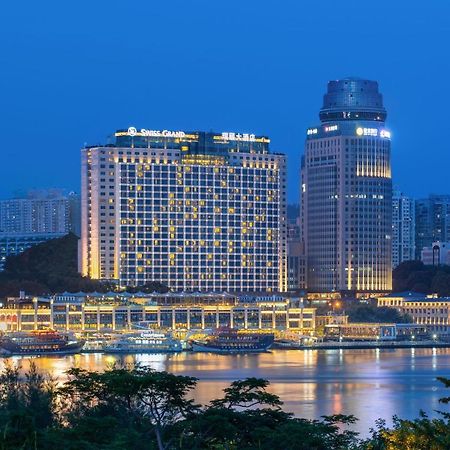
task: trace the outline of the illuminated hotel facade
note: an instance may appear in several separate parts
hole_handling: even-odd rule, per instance
[[[269,138],[252,134],[140,130],[131,127],[115,133],[116,144],[82,148],[82,230],[80,260],[81,273],[94,279],[115,280],[122,285],[142,285],[150,281],[160,281],[175,291],[269,291],[286,291],[286,164],[284,155],[269,152]]]
[[[392,287],[391,235],[392,231],[392,197],[390,132],[385,129],[386,112],[377,82],[352,78],[329,82],[320,114],[321,125],[308,129],[301,169],[301,200],[302,234],[306,254],[307,288],[312,292],[353,291],[389,291]]]
[[[174,330],[203,330],[221,327],[233,327],[244,330],[295,331],[311,335],[315,330],[315,308],[305,307],[299,299],[288,299],[277,295],[262,297],[250,302],[238,301],[238,297],[229,294],[197,293],[190,295],[186,293],[151,294],[143,298],[109,298],[100,294],[66,293],[49,298],[36,297],[10,302],[0,310],[0,329],[10,331],[26,331],[51,328],[60,331],[107,332],[115,331],[124,332],[141,327],[160,328]]]

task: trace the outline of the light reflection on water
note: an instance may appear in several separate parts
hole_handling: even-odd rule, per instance
[[[338,350],[274,351],[269,353],[241,355],[215,355],[203,353],[185,353],[172,355],[152,354],[117,356],[101,354],[86,354],[32,358],[39,369],[62,381],[65,377],[65,371],[74,365],[91,370],[101,370],[117,361],[128,363],[138,362],[143,365],[148,365],[157,370],[166,370],[177,374],[193,376],[200,380],[194,394],[196,401],[203,404],[221,395],[221,390],[228,386],[230,381],[251,376],[265,378],[271,381],[270,390],[280,396],[284,403],[284,409],[306,418],[317,418],[325,414],[354,414],[360,419],[356,428],[365,434],[379,416],[388,420],[395,414],[404,418],[416,418],[421,408],[433,416],[436,409],[446,409],[437,400],[447,394],[435,377],[440,376],[450,377],[450,349],[412,349],[382,350],[372,349],[368,350]],[[27,368],[31,358],[12,357],[8,360]],[[1,359],[1,368],[8,359]]]

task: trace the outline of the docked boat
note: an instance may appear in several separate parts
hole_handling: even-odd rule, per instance
[[[151,330],[147,330],[142,332],[125,334],[107,343],[103,347],[103,351],[106,353],[173,353],[182,351],[182,344],[180,340],[174,338],[168,333],[163,333]]]
[[[11,355],[38,355],[61,354],[70,354],[79,353],[83,347],[85,341],[76,339],[73,334],[65,333],[60,333],[53,330],[35,330],[37,331],[9,333],[0,337],[0,345],[1,353],[6,356]]]
[[[301,341],[297,341],[285,339],[279,339],[274,341],[272,348],[275,349],[291,350],[292,349],[301,349],[305,348],[305,346]]]
[[[218,328],[215,332],[208,336],[203,340],[194,340],[192,343],[192,350],[199,352],[228,353],[254,353],[267,351],[272,345],[274,341],[274,334],[269,334],[253,333],[230,328]]]

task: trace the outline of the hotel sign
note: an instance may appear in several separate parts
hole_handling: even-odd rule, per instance
[[[324,129],[325,132],[330,132],[339,130],[338,129],[338,125],[328,125],[330,126],[325,126]]]
[[[148,137],[165,137],[182,138],[186,136],[185,132],[181,131],[159,130],[154,130],[142,129],[138,131],[135,127],[129,127],[126,133],[116,133],[116,135],[125,135],[133,137],[133,136]]]
[[[246,133],[240,134],[242,133],[224,132],[222,134],[222,138],[229,141],[236,141],[251,142],[255,142],[256,138],[255,134],[250,134]]]
[[[338,131],[338,125],[336,124],[332,125],[329,125],[325,126],[322,128],[323,132],[327,133],[331,132]],[[319,129],[317,128],[308,128],[307,131],[307,135],[310,136],[315,135],[319,133]]]
[[[359,136],[368,136],[385,138],[390,139],[391,135],[390,131],[382,129],[383,130],[379,130],[376,128],[368,128],[358,127],[356,130],[356,134]]]

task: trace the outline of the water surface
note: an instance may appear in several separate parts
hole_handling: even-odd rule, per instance
[[[204,353],[184,353],[172,355],[132,355],[122,356],[99,354],[83,354],[67,356],[37,357],[33,358],[39,369],[49,373],[60,380],[65,380],[65,371],[74,365],[91,370],[101,370],[116,361],[131,363],[135,361],[158,370],[164,370],[178,374],[197,377],[199,381],[194,394],[196,401],[203,404],[221,395],[221,390],[228,386],[231,381],[252,376],[270,379],[270,390],[280,396],[284,403],[284,409],[299,416],[312,419],[331,414],[353,414],[359,418],[356,429],[365,435],[377,418],[389,419],[395,414],[403,418],[416,418],[421,408],[434,417],[436,409],[447,410],[447,406],[439,404],[438,399],[449,394],[437,380],[437,376],[450,376],[450,349],[359,349],[355,350],[275,350],[269,353],[241,355],[216,355]],[[0,360],[0,366],[9,360],[27,367],[31,358],[14,357]]]

